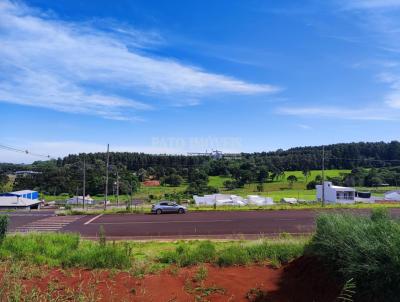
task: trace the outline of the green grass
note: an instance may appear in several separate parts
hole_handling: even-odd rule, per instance
[[[129,248],[121,244],[111,244],[101,245],[95,242],[87,241],[81,241],[79,235],[75,234],[55,233],[41,234],[35,233],[24,235],[15,235],[7,236],[0,246],[0,258],[4,260],[19,261],[24,261],[39,265],[45,264],[51,266],[101,268],[124,268],[130,266],[130,261]]]
[[[145,242],[123,241],[102,244],[93,241],[81,240],[78,234],[58,233],[31,233],[23,235],[8,235],[0,246],[0,257],[1,261],[29,263],[35,265],[46,265],[52,267],[69,267],[126,269],[137,275],[155,272],[171,264],[176,264],[180,266],[186,266],[204,263],[215,263],[223,266],[267,261],[275,265],[288,261],[300,255],[308,239],[308,237],[268,239],[253,241],[217,241],[198,241],[194,240],[173,242]],[[244,251],[245,255],[241,257],[236,254]]]
[[[398,301],[398,295],[400,288],[400,222],[389,219],[388,213],[381,209],[373,212],[371,217],[354,216],[343,214],[323,214],[318,217],[316,233],[307,248],[307,253],[318,257],[340,277],[344,283],[349,280],[354,280],[357,301]]]
[[[310,201],[316,200],[316,190],[306,190],[307,183],[304,176],[301,171],[287,171],[281,178],[272,182],[271,181],[264,183],[264,192],[257,192],[257,183],[246,184],[243,188],[239,188],[232,190],[226,190],[223,185],[224,181],[232,179],[228,177],[214,176],[209,176],[209,185],[210,185],[219,189],[220,193],[235,194],[244,197],[256,194],[258,195],[272,197],[275,202],[279,202],[283,197],[290,197]],[[148,200],[151,195],[153,198],[153,202],[160,200],[165,199],[164,194],[183,193],[188,185],[184,183],[178,187],[161,186],[157,187],[146,187],[142,186],[138,192],[134,194],[133,198]],[[356,188],[362,191],[370,191],[376,196],[382,196],[387,191],[394,189],[396,187],[380,187],[368,188],[362,187],[360,188]],[[342,175],[344,173],[350,173],[350,170],[326,170],[324,174],[328,177],[334,177]],[[295,175],[298,179],[291,188],[286,179],[289,175]],[[44,195],[44,199],[48,201],[58,199],[59,201],[67,198],[64,196],[50,196]],[[321,171],[317,170],[313,170],[308,178],[308,182],[316,178],[316,176],[321,174]],[[130,195],[120,195],[120,204],[123,205],[130,200]],[[111,195],[109,199],[114,205],[116,202],[116,197]],[[104,197],[98,196],[94,196],[93,199],[100,201],[104,199]]]
[[[307,238],[294,238],[291,237],[282,239],[250,241],[221,243],[216,243],[208,241],[185,243],[177,243],[175,249],[169,250],[162,253],[159,259],[161,263],[175,264],[179,266],[186,266],[195,265],[201,263],[214,263],[220,266],[243,265],[251,263],[260,263],[266,261],[276,266],[291,260],[302,255],[305,243],[307,242]]]

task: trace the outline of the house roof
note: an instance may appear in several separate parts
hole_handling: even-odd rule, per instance
[[[347,191],[355,191],[355,189],[354,188],[339,186],[335,186],[331,185],[330,187],[336,190]]]
[[[384,197],[387,198],[396,198],[396,199],[400,198],[400,191],[394,190],[390,191],[389,191],[385,193],[384,192]]]
[[[35,193],[38,191],[28,190],[21,190],[19,191],[9,192],[10,194],[17,195],[21,195],[33,193]]]

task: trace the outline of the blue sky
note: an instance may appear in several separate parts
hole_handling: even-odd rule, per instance
[[[265,151],[296,146],[328,144],[336,142],[398,140],[400,121],[400,0],[254,1],[161,1],[138,0],[98,1],[48,0],[16,1],[0,0],[0,107],[2,118],[0,132],[1,144],[57,156],[80,152],[103,151],[108,142],[114,151],[134,151],[156,153],[181,153],[219,149],[226,152],[242,152]],[[0,161],[29,162],[38,158],[7,151],[0,151]]]

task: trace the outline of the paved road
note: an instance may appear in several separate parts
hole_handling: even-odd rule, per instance
[[[262,236],[273,236],[285,232],[293,234],[303,234],[312,232],[315,227],[315,218],[318,212],[313,210],[285,210],[280,211],[254,211],[228,212],[224,211],[208,212],[192,212],[182,215],[177,214],[153,215],[140,214],[126,215],[72,216],[54,216],[53,212],[19,213],[9,214],[11,222],[10,232],[19,231],[49,231],[78,232],[85,238],[96,238],[101,225],[104,227],[107,237],[111,239],[148,239],[191,238],[256,238]],[[362,215],[368,214],[370,210],[346,210]],[[393,216],[400,217],[400,209],[392,209]]]

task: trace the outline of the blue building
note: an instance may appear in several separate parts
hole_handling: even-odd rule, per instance
[[[39,199],[39,194],[37,191],[27,190],[23,190],[19,191],[3,193],[0,193],[0,196],[14,196],[22,198],[30,199],[31,200],[35,200]]]
[[[40,208],[41,201],[39,199],[39,194],[37,191],[27,190],[22,190],[20,191],[10,192],[4,193],[0,193],[0,208],[13,209],[35,209]]]

